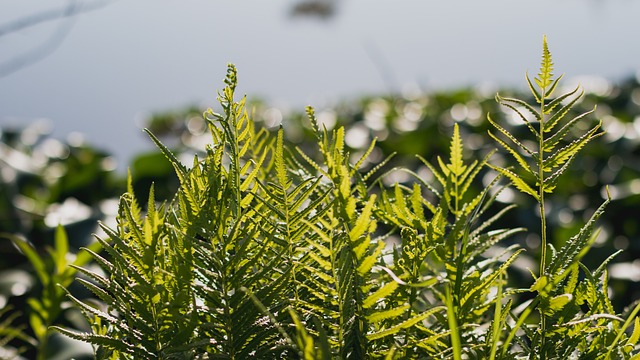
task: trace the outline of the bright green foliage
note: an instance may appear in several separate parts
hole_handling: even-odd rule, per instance
[[[90,261],[91,257],[88,252],[79,252],[71,262],[68,256],[68,240],[66,232],[62,226],[57,226],[54,238],[55,246],[47,248],[49,256],[40,255],[28,241],[12,234],[0,234],[0,236],[9,239],[24,255],[32,265],[42,287],[42,293],[37,297],[30,297],[27,301],[29,309],[28,317],[30,327],[36,338],[32,339],[24,334],[21,329],[14,329],[9,326],[18,313],[11,314],[0,326],[0,337],[4,333],[8,334],[7,342],[14,337],[20,338],[29,344],[35,347],[38,359],[45,359],[48,341],[51,334],[50,327],[58,323],[59,318],[65,309],[63,303],[67,300],[64,288],[68,286],[73,282],[77,271],[75,267],[84,265]],[[87,251],[96,251],[100,248],[100,244],[94,243]],[[0,342],[4,342],[1,337]]]
[[[565,141],[578,120],[563,121],[566,105],[549,98],[559,79],[553,79],[551,55],[544,40],[542,69],[535,81],[539,88],[533,92],[542,109],[537,111],[522,100],[497,98],[516,111],[537,139],[539,149],[531,149],[491,119],[496,129],[508,139],[491,134],[521,168],[517,170],[488,165],[490,154],[479,160],[467,160],[461,128],[454,124],[447,159],[437,156],[435,164],[419,157],[434,177],[432,182],[402,168],[379,174],[387,159],[365,174],[360,168],[374,148],[375,141],[356,162],[346,150],[344,127],[328,130],[320,126],[311,107],[306,110],[319,149],[314,154],[286,145],[283,127],[273,131],[257,128],[245,108],[245,99],[234,100],[238,73],[231,64],[220,96],[221,114],[210,109],[204,114],[212,139],[211,145],[187,167],[152,134],[148,133],[174,168],[181,185],[172,202],[156,204],[152,187],[145,209],[138,202],[131,186],[121,198],[116,228],[103,227],[108,237],[98,240],[105,250],[104,255],[89,251],[102,271],[73,266],[86,277],[78,280],[99,298],[99,307],[70,297],[88,318],[93,331],[82,334],[57,327],[64,334],[94,344],[98,359],[268,359],[471,358],[475,359],[550,358],[631,358],[640,335],[636,308],[628,317],[615,314],[608,298],[606,262],[593,272],[579,262],[593,241],[593,228],[605,205],[595,213],[579,233],[550,255],[530,289],[516,289],[509,283],[511,267],[524,249],[501,242],[524,230],[499,227],[500,220],[514,205],[499,205],[500,179],[507,178],[520,190],[541,200],[585,143],[597,135],[598,126],[570,142]],[[383,185],[395,170],[412,174],[414,182]],[[479,192],[473,185],[491,166],[499,175]],[[524,304],[518,297],[522,292],[535,297]],[[520,108],[538,116],[530,122]],[[531,317],[536,309],[541,316],[538,323]]]
[[[537,295],[529,306],[514,318],[518,322],[511,328],[506,346],[510,344],[517,332],[523,332],[526,340],[514,338],[520,345],[522,355],[536,353],[540,359],[567,358],[578,353],[588,358],[626,358],[630,354],[622,339],[626,325],[621,327],[623,320],[615,314],[608,296],[606,264],[613,256],[593,272],[579,262],[598,236],[594,232],[595,222],[603,213],[609,198],[600,206],[577,234],[565,241],[561,248],[557,250],[547,241],[545,194],[553,192],[559,177],[564,173],[582,148],[589,142],[603,133],[599,132],[601,121],[584,131],[579,125],[592,111],[577,115],[571,115],[571,109],[583,94],[578,88],[554,98],[550,98],[562,77],[553,78],[553,64],[545,36],[543,40],[543,53],[540,71],[535,81],[536,88],[527,75],[527,81],[538,106],[538,110],[523,100],[496,96],[497,101],[513,111],[529,130],[537,147],[530,148],[489,117],[489,122],[509,141],[505,141],[489,131],[490,136],[511,155],[519,167],[515,169],[493,166],[495,170],[509,179],[518,190],[534,197],[539,203],[541,223],[542,239],[539,275],[529,290]],[[523,325],[533,309],[537,309],[539,314],[538,329],[528,329]],[[502,355],[508,354],[508,347],[503,347]],[[551,258],[547,259],[548,248],[551,252]]]
[[[21,314],[13,309],[11,306],[4,306],[0,311],[0,348],[4,352],[4,356],[11,357],[17,357],[26,350],[28,343],[32,346],[38,346],[36,340],[24,333],[25,328],[24,324],[20,325],[16,324],[16,320]],[[9,349],[5,346],[15,339],[18,339],[25,344],[18,348]]]
[[[397,282],[404,285],[394,298],[395,302],[410,305],[403,315],[407,322],[418,318],[423,326],[416,325],[400,332],[394,342],[400,347],[395,353],[401,357],[452,356],[459,358],[463,348],[473,348],[473,353],[481,357],[489,356],[491,349],[481,342],[486,335],[465,324],[488,322],[495,297],[489,293],[505,279],[501,277],[520,251],[515,248],[508,248],[498,255],[487,259],[483,256],[487,249],[523,229],[499,229],[488,231],[489,227],[503,215],[510,207],[503,209],[483,221],[479,221],[494,202],[498,192],[491,194],[492,186],[477,194],[470,193],[469,186],[489,158],[467,164],[463,160],[463,145],[457,124],[452,137],[448,164],[438,156],[438,168],[422,158],[423,163],[432,171],[437,184],[429,184],[423,179],[418,180],[436,196],[437,202],[432,204],[422,197],[420,185],[414,184],[413,189],[406,189],[407,196],[398,184],[391,190],[383,193],[383,201],[379,213],[386,222],[401,228],[402,248],[394,252],[394,270]],[[436,321],[427,327],[422,317],[430,313],[434,314]],[[428,299],[435,296],[436,302]]]

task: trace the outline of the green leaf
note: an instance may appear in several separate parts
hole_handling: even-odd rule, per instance
[[[395,281],[391,281],[378,289],[378,290],[371,294],[366,298],[364,300],[362,304],[363,308],[369,308],[375,305],[379,301],[393,294],[397,289],[399,284]]]
[[[367,320],[372,323],[378,323],[388,319],[397,318],[406,313],[409,308],[410,308],[409,304],[405,304],[398,307],[382,311],[373,312],[367,316]]]
[[[484,278],[471,289],[468,290],[461,298],[460,303],[461,308],[470,300],[477,296],[491,286],[498,278],[500,276],[507,271],[511,264],[515,261],[517,257],[524,249],[519,249],[511,255],[508,259],[490,274]]]
[[[532,125],[525,115],[513,104],[518,105],[524,108],[532,114],[538,122],[542,119],[542,115],[538,112],[530,105],[526,102],[522,100],[513,98],[504,98],[498,95],[496,97],[496,101],[502,105],[507,107],[516,113],[519,117],[526,125],[529,129],[531,133],[535,135],[536,138],[539,138],[540,134]]]
[[[446,286],[445,304],[447,311],[447,319],[450,333],[451,345],[454,360],[461,360],[462,358],[461,354],[462,348],[460,335],[460,331],[457,318],[457,314],[458,310],[454,305],[450,286]]]
[[[503,134],[511,141],[523,150],[528,154],[533,157],[535,154],[532,150],[529,149],[510,133],[509,132],[494,121],[493,121],[489,115],[488,114],[487,119],[493,126],[495,128]]]
[[[547,308],[543,309],[543,311],[546,315],[551,316],[556,313],[563,309],[567,304],[573,300],[572,294],[563,294],[552,297],[550,300]]]
[[[37,253],[35,248],[26,240],[19,237],[15,235],[6,233],[0,233],[0,237],[8,238],[15,246],[19,248],[23,255],[25,255],[33,267],[39,279],[43,286],[47,286],[51,281],[51,276],[49,272],[46,268],[45,260]]]
[[[540,94],[536,89],[533,84],[527,72],[526,77],[527,83],[530,90],[534,96],[535,99],[538,104],[542,104],[542,98]]]
[[[534,170],[530,168],[529,164],[526,161],[517,151],[500,139],[494,135],[489,131],[488,132],[489,136],[499,143],[503,148],[509,152],[521,167],[525,171],[534,176]]]
[[[493,169],[502,175],[508,178],[517,189],[523,193],[531,195],[535,199],[539,202],[539,197],[536,191],[531,188],[522,178],[511,171],[507,169],[502,168],[491,165],[488,166]]]
[[[454,129],[450,145],[450,166],[447,167],[452,171],[455,176],[459,176],[463,174],[466,168],[463,161],[463,154],[462,156],[463,148],[460,133],[459,127],[457,123],[454,124]]]
[[[553,63],[550,51],[549,52],[546,36],[543,36],[543,51],[541,64],[540,71],[537,78],[535,80],[539,87],[544,90],[550,86],[553,80]],[[550,93],[546,93],[544,97],[551,95]]]
[[[147,134],[170,162],[176,171],[176,174],[182,183],[186,181],[187,171],[186,169],[173,153],[156,137],[152,134],[150,130],[146,128],[142,130],[147,133]]]
[[[288,179],[284,162],[283,137],[283,129],[281,125],[278,131],[277,138],[275,156],[276,171],[278,180],[284,191],[288,190],[290,183]]]
[[[564,117],[575,104],[583,95],[585,91],[582,91],[579,95],[575,97],[568,103],[563,106],[555,113],[550,118],[545,121],[544,128],[544,132],[547,133],[553,130],[553,129]],[[545,110],[550,112],[556,107],[561,104],[562,101],[576,93],[579,87],[575,87],[577,88],[572,91],[564,94],[550,102],[545,109]]]
[[[358,239],[370,228],[372,220],[371,217],[376,195],[372,194],[369,198],[355,224],[349,233],[349,238],[353,241]]]
[[[68,245],[68,240],[66,232],[62,225],[58,225],[55,231],[54,240],[55,248],[52,254],[53,260],[56,267],[56,274],[63,274],[67,265],[67,254],[69,250]]]
[[[640,339],[640,318],[635,316],[634,321],[634,326],[633,331],[626,344],[625,343],[625,347],[629,347],[633,349]]]
[[[573,118],[564,125],[555,133],[550,137],[545,140],[544,149],[544,153],[552,152],[560,141],[564,140],[566,136],[573,127],[581,120],[587,116],[592,114],[595,110],[592,110],[581,114]]]
[[[588,142],[597,137],[602,135],[604,133],[595,134],[600,128],[601,122],[583,135],[566,146],[560,149],[550,157],[544,160],[544,172],[550,172],[577,154]]]
[[[555,255],[554,255],[545,272],[547,274],[554,274],[560,272],[579,260],[592,241],[596,240],[591,237],[595,223],[604,212],[605,208],[609,203],[611,199],[607,199],[592,215],[587,223],[580,229],[578,233],[569,239]]]
[[[371,341],[395,334],[401,330],[410,328],[419,322],[438,312],[444,311],[445,307],[443,306],[437,306],[418,314],[391,327],[387,329],[380,331],[371,333],[367,335],[367,339]]]

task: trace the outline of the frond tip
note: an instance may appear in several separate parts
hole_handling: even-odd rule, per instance
[[[551,54],[548,48],[548,42],[547,44],[546,34],[543,37],[543,49],[541,65],[540,71],[537,78],[535,80],[539,87],[544,89],[548,87],[551,83],[553,75],[553,68],[554,64],[552,60]]]

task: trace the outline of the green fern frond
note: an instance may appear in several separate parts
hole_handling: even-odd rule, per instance
[[[462,144],[459,127],[457,123],[455,123],[452,137],[450,145],[450,165],[446,167],[451,171],[457,176],[461,175],[466,171],[466,167],[463,163],[462,149]]]
[[[417,314],[411,318],[403,321],[402,322],[387,329],[367,334],[367,339],[370,341],[376,340],[388,336],[396,334],[403,329],[407,329],[435,314],[436,313],[444,311],[446,308],[443,306],[439,306],[430,309],[421,313]]]
[[[174,168],[179,179],[183,181],[186,180],[186,174],[187,170],[184,166],[166,146],[148,129],[142,129],[151,139],[163,154],[169,160],[171,164]]]
[[[537,152],[531,150],[523,144],[513,135],[507,130],[501,126],[491,119],[490,114],[489,116],[488,114],[487,119],[492,126],[494,127],[504,135],[511,141],[524,151],[530,156],[534,157],[535,156]],[[494,137],[490,132],[489,134],[493,137]],[[518,152],[514,150],[513,150],[513,152]]]
[[[545,133],[551,132],[556,125],[561,122],[564,117],[568,114],[569,110],[573,108],[577,101],[581,99],[584,93],[584,89],[580,93],[564,105],[549,118],[545,121],[544,128]],[[577,93],[580,87],[576,87],[575,89],[560,96],[556,98],[548,104],[547,103],[546,109],[550,115],[556,107],[562,104],[563,101]]]
[[[375,305],[379,301],[390,296],[398,289],[399,283],[395,281],[392,281],[382,286],[376,291],[371,294],[363,300],[363,308],[370,308]]]
[[[367,181],[368,180],[381,169],[388,163],[392,160],[392,158],[398,153],[394,152],[393,152],[380,162],[371,168],[363,177],[363,181]],[[374,183],[376,182],[375,180]]]
[[[541,65],[538,75],[538,77],[534,79],[537,85],[543,90],[543,94],[547,97],[551,95],[552,91],[548,91],[550,86],[554,83],[553,74],[553,63],[550,51],[549,52],[546,36],[543,36],[543,49]]]
[[[525,182],[520,176],[509,170],[491,165],[488,165],[497,172],[509,179],[517,189],[524,193],[531,195],[534,199],[539,200],[538,193]]]
[[[562,148],[558,150],[544,161],[544,172],[552,172],[566,161],[574,156],[589,142],[595,138],[602,135],[603,133],[595,134],[600,129],[601,123],[600,121],[599,123],[583,135]]]
[[[432,173],[437,180],[442,186],[446,186],[446,175],[441,174],[432,164],[419,155],[415,155]],[[446,169],[446,167],[447,166],[441,165],[442,166]],[[436,191],[434,194],[438,194]]]
[[[524,249],[518,249],[498,268],[493,271],[490,275],[483,279],[472,288],[465,291],[465,295],[461,297],[460,303],[460,307],[464,309],[468,302],[482,292],[489,288],[492,283],[507,270],[508,267],[515,261],[517,257]]]
[[[543,148],[545,153],[552,152],[559,143],[564,140],[567,135],[575,125],[579,123],[579,121],[590,115],[594,113],[594,109],[589,111],[581,114],[573,118],[564,125],[555,133],[550,137],[546,139],[545,143]]]
[[[524,171],[534,176],[535,175],[527,162],[516,150],[489,131],[488,132],[489,136],[493,139],[512,156]]]
[[[590,242],[594,240],[591,236],[595,223],[604,212],[606,207],[609,203],[611,199],[607,199],[600,206],[575,236],[568,240],[558,252],[551,260],[545,272],[548,274],[555,274],[569,267],[573,263],[579,260],[578,255],[584,254]]]
[[[530,78],[528,73],[527,72],[525,77],[529,88],[529,89],[534,96],[535,99],[538,104],[542,104],[543,100],[541,95],[534,85]]]
[[[523,100],[512,98],[506,98],[502,97],[498,94],[496,94],[496,101],[500,104],[510,109],[515,112],[523,123],[527,126],[529,130],[536,138],[540,138],[540,133],[533,126],[529,120],[521,111],[517,106],[519,106],[525,109],[534,116],[539,123],[542,119],[542,115],[529,104]]]

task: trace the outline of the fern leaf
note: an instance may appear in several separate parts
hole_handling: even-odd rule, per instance
[[[367,149],[357,162],[355,164],[352,169],[352,171],[350,175],[353,176],[356,172],[361,167],[363,163],[369,156],[374,149],[378,138],[374,138]]]
[[[450,164],[449,168],[457,177],[463,174],[466,168],[463,161],[463,151],[462,140],[461,140],[459,127],[457,123],[454,124],[454,129],[450,145]]]
[[[618,331],[615,338],[608,348],[607,353],[604,358],[610,358],[612,352],[614,348],[620,341],[624,335],[626,330],[631,324],[631,322],[637,320],[636,316],[640,310],[640,303],[634,307],[634,308],[628,317],[625,322]]]
[[[278,180],[284,191],[288,191],[289,182],[287,177],[286,170],[284,163],[283,140],[283,129],[281,125],[278,131],[277,136],[275,154],[276,173]]]
[[[560,80],[565,76],[562,74],[552,82],[551,86],[547,89],[546,94],[547,98],[551,96],[555,90]],[[549,114],[551,110],[545,107],[545,114]]]
[[[367,335],[367,340],[371,341],[382,338],[387,336],[396,334],[403,329],[407,329],[422,321],[438,312],[445,310],[445,306],[437,306],[418,314],[395,325],[387,329],[380,331],[371,333]]]
[[[569,121],[560,129],[550,137],[545,140],[544,148],[544,152],[552,152],[555,147],[559,142],[563,140],[569,131],[582,119],[589,115],[594,114],[595,108],[589,111],[581,114],[573,118]]]
[[[491,165],[488,166],[493,169],[502,175],[508,178],[518,190],[524,193],[531,195],[534,199],[539,200],[539,197],[536,191],[531,188],[520,176],[507,169],[502,168]]]
[[[489,131],[488,132],[489,136],[497,142],[515,159],[522,169],[530,174],[535,176],[533,171],[530,167],[526,160],[514,149],[509,145],[500,139]]]
[[[147,134],[152,140],[155,144],[169,161],[174,168],[179,179],[181,183],[186,181],[187,172],[186,168],[182,164],[175,156],[156,136],[151,133],[151,131],[146,128],[142,130],[147,133]]]
[[[368,273],[375,264],[379,259],[381,254],[385,247],[385,243],[383,241],[379,241],[376,246],[373,250],[371,254],[367,256],[360,259],[360,264],[357,269],[358,273],[362,276]]]
[[[323,175],[327,178],[331,178],[329,174],[327,173],[325,169],[321,168],[318,164],[302,151],[300,148],[296,147],[296,150],[301,157],[312,167],[319,173]]]
[[[636,317],[634,320],[634,325],[632,333],[627,342],[624,346],[631,349],[633,349],[640,339],[640,318]]]
[[[545,172],[550,172],[578,153],[589,141],[599,136],[604,133],[596,134],[596,132],[600,129],[601,123],[600,121],[599,123],[586,133],[566,146],[560,149],[548,158],[544,160],[543,164]]]
[[[387,310],[375,312],[367,316],[367,320],[371,323],[375,324],[385,320],[393,318],[397,318],[406,313],[410,306],[409,304],[406,304]]]
[[[538,122],[542,119],[542,115],[538,112],[530,105],[526,102],[522,100],[513,98],[504,98],[499,95],[496,95],[496,101],[502,105],[507,107],[514,111],[525,124],[529,129],[531,133],[535,135],[536,138],[539,138],[539,132],[533,127],[531,123],[527,118],[514,104],[523,107],[533,115]]]
[[[513,262],[517,257],[525,249],[520,249],[515,252],[497,269],[493,271],[490,275],[485,278],[479,283],[475,285],[473,289],[468,290],[465,295],[463,295],[460,301],[460,306],[463,307],[471,299],[476,296],[490,286]]]
[[[358,239],[368,230],[371,225],[371,220],[372,212],[376,196],[374,193],[369,199],[366,204],[352,229],[350,230],[349,234],[349,238],[353,241]]]
[[[488,114],[487,119],[491,124],[491,125],[499,131],[504,135],[511,141],[528,154],[533,157],[536,153],[528,148],[518,140],[508,131],[491,119],[490,114],[489,116]]]
[[[446,186],[446,175],[441,174],[432,164],[419,155],[415,156],[426,166],[427,166],[434,176],[442,186]],[[445,168],[446,170],[446,165]]]
[[[526,77],[527,83],[530,90],[534,96],[535,99],[538,104],[542,104],[542,99],[541,95],[537,90],[533,84],[528,74],[528,72],[525,77]]]
[[[366,181],[371,178],[374,174],[385,166],[385,165],[398,153],[394,152],[389,155],[382,161],[377,164],[363,176],[363,181]]]
[[[395,281],[391,281],[383,286],[363,300],[363,308],[369,308],[373,306],[380,300],[393,294],[397,289],[399,284]]]
[[[555,188],[557,184],[559,178],[568,168],[571,164],[575,158],[575,155],[567,159],[564,164],[548,177],[544,179],[543,188],[544,193],[551,193]]]
[[[551,84],[553,80],[553,63],[550,51],[549,52],[546,36],[543,36],[543,49],[541,65],[537,78],[535,78],[536,83],[541,89],[546,90]],[[551,95],[550,93],[545,93],[545,97]]]
[[[551,117],[545,121],[544,128],[545,133],[551,132],[556,125],[564,118],[569,111],[575,104],[583,95],[585,91],[581,91],[581,92],[578,96],[574,97],[571,101],[563,106],[555,113]],[[575,94],[579,88],[578,86],[574,90],[564,94],[555,99],[547,105],[546,110],[550,112],[556,107],[563,101],[567,98]]]
[[[414,183],[412,191],[410,196],[411,208],[413,212],[419,221],[424,221],[425,219],[424,211],[423,206],[423,200],[419,183]]]
[[[569,239],[552,259],[545,272],[547,274],[555,274],[565,269],[573,263],[579,260],[578,255],[582,253],[583,254],[591,238],[590,236],[597,220],[603,214],[606,207],[609,203],[611,199],[607,199],[592,215],[588,222],[582,227],[578,233]]]

